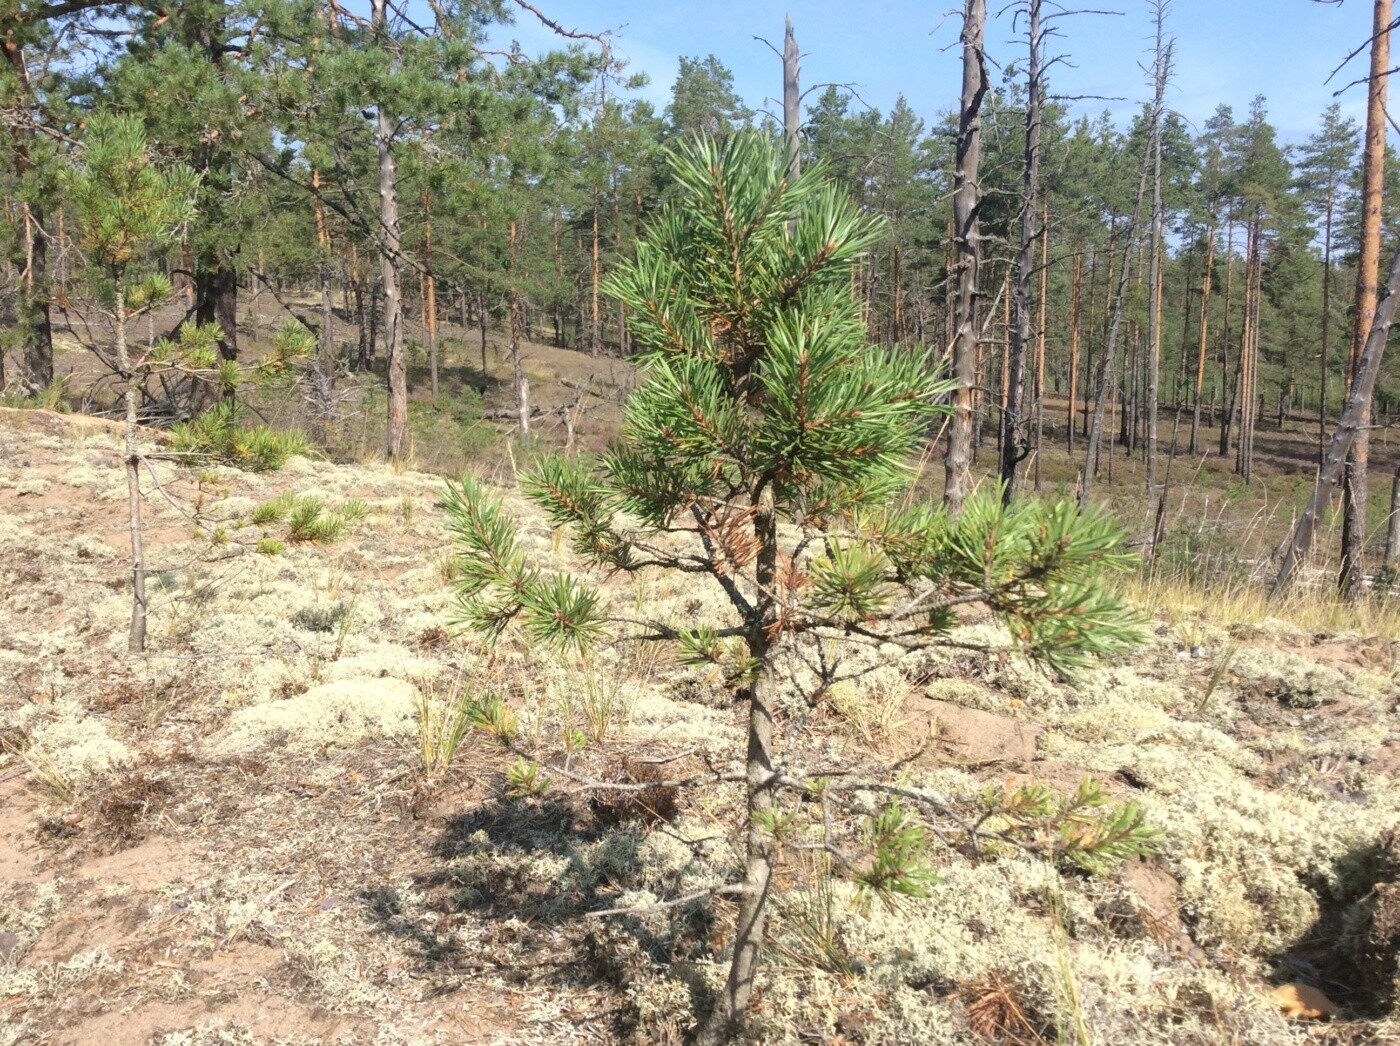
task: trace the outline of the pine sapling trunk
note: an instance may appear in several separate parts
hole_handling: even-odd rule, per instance
[[[773,757],[773,701],[778,677],[772,665],[769,627],[773,624],[775,586],[778,556],[776,511],[772,486],[766,484],[754,500],[753,528],[758,549],[755,566],[755,578],[759,595],[747,625],[747,651],[759,669],[749,691],[749,717],[745,769],[747,800],[747,858],[730,970],[719,1000],[695,1039],[696,1046],[718,1046],[729,1041],[740,1028],[758,968],[766,922],[766,907],[776,855],[776,840],[765,816],[772,808],[774,780]]]
[[[115,301],[114,312],[117,361],[125,382],[124,396],[125,418],[124,432],[125,444],[124,461],[128,492],[129,526],[132,554],[133,604],[128,645],[129,652],[138,653],[145,651],[147,618],[144,551],[139,478],[140,457],[137,442],[137,377],[131,363],[127,340],[127,323],[124,279],[119,275],[115,281]]]

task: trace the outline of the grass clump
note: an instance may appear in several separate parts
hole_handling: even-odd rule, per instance
[[[417,708],[420,760],[423,773],[430,776],[445,770],[451,763],[462,741],[475,727],[471,698],[457,688],[440,699],[426,687],[419,695]]]
[[[242,427],[242,410],[235,401],[224,400],[200,416],[172,428],[172,443],[176,451],[204,456],[247,471],[259,472],[280,469],[293,455],[308,454],[311,448],[306,436],[298,431],[276,432],[264,426]]]
[[[348,524],[353,524],[361,521],[369,516],[370,510],[368,506],[361,498],[351,498],[342,503],[336,511]]]
[[[45,388],[29,395],[23,395],[16,392],[7,392],[0,395],[0,406],[15,408],[42,409],[66,414],[73,409],[68,397],[69,387],[69,374],[54,377]]]
[[[268,525],[283,521],[296,505],[297,497],[294,492],[287,491],[270,500],[260,503],[254,510],[251,516],[252,523],[259,525]]]
[[[256,551],[261,554],[269,556],[275,556],[280,554],[285,551],[286,546],[285,542],[279,539],[266,537],[258,540],[255,547]]]
[[[321,499],[310,496],[301,496],[289,491],[256,506],[250,518],[253,524],[264,526],[285,523],[287,541],[294,543],[328,544],[341,540],[347,533],[351,525],[367,517],[369,513],[369,507],[360,499],[351,499],[335,509],[329,509]],[[285,550],[286,541],[266,537],[258,543],[258,551],[275,555]]]
[[[323,544],[335,542],[344,537],[349,525],[345,517],[336,512],[328,510],[318,498],[299,498],[287,516],[288,535],[293,542]]]

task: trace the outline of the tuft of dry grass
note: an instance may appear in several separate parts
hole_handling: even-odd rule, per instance
[[[472,698],[462,688],[462,676],[460,672],[446,694],[439,695],[431,682],[425,682],[418,693],[417,714],[420,766],[423,773],[432,776],[446,770],[450,765],[462,741],[471,731],[475,723]]]
[[[76,783],[73,777],[69,774],[41,748],[30,744],[22,731],[16,731],[16,737],[0,736],[0,753],[14,755],[23,763],[42,788],[60,803],[70,803],[76,792]]]

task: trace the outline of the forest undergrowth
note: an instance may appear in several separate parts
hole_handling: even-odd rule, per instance
[[[119,1042],[679,1042],[716,990],[732,910],[723,900],[600,919],[598,909],[655,904],[703,891],[733,862],[739,795],[732,784],[696,793],[664,782],[701,772],[735,745],[741,727],[725,686],[666,655],[606,651],[587,662],[540,653],[509,635],[493,646],[455,634],[440,476],[405,468],[294,457],[275,473],[153,460],[146,494],[153,568],[150,653],[131,657],[119,642],[126,610],[118,437],[102,421],[26,409],[5,412],[0,507],[5,617],[18,625],[0,645],[0,865],[0,1042]],[[769,962],[752,1005],[750,1041],[780,1043],[1273,1043],[1394,1041],[1394,942],[1375,927],[1400,865],[1390,831],[1400,819],[1397,616],[1385,597],[1344,608],[1321,596],[1265,605],[1245,566],[1226,572],[1187,542],[1122,584],[1150,621],[1147,645],[1065,684],[1027,666],[990,622],[969,618],[958,631],[994,651],[935,650],[898,667],[879,665],[810,705],[797,667],[778,710],[794,737],[785,759],[842,762],[943,797],[955,819],[930,853],[938,877],[924,897],[861,908],[854,884],[812,850],[785,852]],[[1089,779],[1110,803],[1134,803],[1159,834],[1155,856],[1093,874],[1012,844],[973,841],[956,826],[1023,819],[1053,833],[1049,810],[1073,798]],[[647,572],[606,586],[607,599],[682,622],[702,611],[697,591]],[[487,474],[524,524],[522,546],[541,568],[573,569],[573,553],[513,492],[509,452]],[[1325,992],[1333,1020],[1291,1019],[1273,992],[1291,984]],[[313,501],[345,523],[321,540],[294,540],[291,507]],[[533,770],[500,741],[508,735],[545,755]],[[577,784],[578,778],[637,784],[621,798]]]

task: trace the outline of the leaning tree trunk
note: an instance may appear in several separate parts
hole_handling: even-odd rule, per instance
[[[381,103],[377,109],[375,134],[380,205],[380,246],[385,307],[385,338],[388,391],[387,456],[390,461],[400,461],[407,451],[407,379],[403,335],[403,314],[398,270],[401,247],[401,239],[398,212],[396,167],[391,148],[394,131],[393,121]],[[372,23],[377,34],[387,35],[386,0],[372,0]]]
[[[1021,417],[1026,349],[1031,336],[1031,280],[1035,240],[1044,230],[1038,228],[1039,163],[1041,128],[1042,81],[1040,57],[1041,31],[1041,0],[1027,0],[1029,49],[1020,232],[1008,349],[1004,411],[1001,418],[999,470],[1005,503],[1010,504],[1014,496],[1019,464],[1027,454],[1027,442]]]
[[[965,0],[962,35],[963,53],[963,74],[953,196],[956,288],[954,304],[955,330],[952,348],[952,376],[957,385],[952,395],[952,412],[945,463],[945,502],[951,512],[959,511],[969,491],[973,443],[973,405],[977,383],[978,335],[976,324],[980,246],[978,222],[980,199],[978,180],[981,128],[981,104],[989,86],[984,53],[986,0]]]
[[[1359,366],[1327,455],[1320,470],[1313,495],[1295,528],[1270,594],[1276,597],[1286,590],[1295,571],[1310,551],[1316,524],[1330,501],[1331,493],[1355,440],[1368,423],[1372,396],[1390,328],[1394,320],[1400,287],[1400,250],[1396,250],[1383,295],[1377,306],[1359,362]]]
[[[1392,0],[1375,0],[1363,171],[1362,220],[1357,271],[1352,348],[1353,376],[1359,371],[1361,346],[1367,343],[1370,327],[1375,316],[1384,184],[1387,85],[1390,47],[1389,42]],[[1370,398],[1368,393],[1365,417],[1351,447],[1344,479],[1342,553],[1338,588],[1347,599],[1359,596],[1364,584]]]

